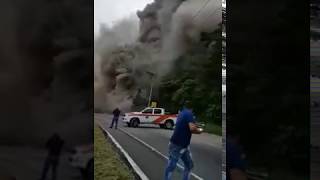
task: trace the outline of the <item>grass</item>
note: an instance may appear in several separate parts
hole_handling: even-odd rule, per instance
[[[121,161],[119,156],[116,152],[112,145],[107,141],[103,133],[99,128],[95,126],[94,131],[94,165],[95,168],[94,177],[95,180],[134,180],[134,177],[132,173],[126,165]]]
[[[210,123],[206,124],[206,125],[204,129],[205,132],[215,134],[221,136],[222,136],[222,127],[211,123]]]

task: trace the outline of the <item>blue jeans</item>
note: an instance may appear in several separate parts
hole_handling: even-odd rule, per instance
[[[193,163],[190,151],[188,147],[187,148],[183,148],[172,143],[170,143],[169,146],[169,159],[165,172],[165,180],[171,180],[173,172],[175,169],[180,158],[183,161],[184,165],[183,180],[189,180],[190,178],[191,171],[193,167]]]
[[[52,169],[52,173],[51,178],[53,180],[57,179],[56,178],[57,169],[59,157],[57,156],[52,155],[48,155],[45,161],[45,162],[42,172],[41,180],[45,180],[46,178],[46,176],[50,168]]]
[[[115,128],[116,130],[118,125],[118,121],[119,117],[118,116],[114,116],[112,120],[112,122],[110,126],[111,129],[115,123]]]

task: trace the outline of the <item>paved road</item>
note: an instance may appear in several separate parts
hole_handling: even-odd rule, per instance
[[[41,174],[42,168],[46,155],[46,151],[43,149],[19,146],[0,146],[0,180],[2,176],[10,176],[16,177],[17,180],[35,180],[39,179]],[[82,178],[79,170],[74,168],[69,165],[68,160],[68,153],[62,153],[60,161],[60,165],[58,166],[57,173],[57,180],[81,180]],[[47,175],[47,179],[51,179],[51,171]]]
[[[311,134],[310,138],[311,144],[318,148],[312,148],[311,151],[311,174],[312,180],[316,180],[320,179],[320,106],[317,107],[311,107]],[[311,78],[311,101],[319,102],[319,106],[320,104],[320,78]]]
[[[162,180],[164,170],[167,160],[153,152],[141,143],[119,130],[109,129],[108,127],[111,120],[111,116],[103,114],[95,114],[95,121],[107,129],[127,152],[150,179],[155,180]],[[198,135],[193,135],[191,145],[190,147],[195,165],[193,172],[195,174],[206,180],[217,180],[221,179],[222,163],[222,143],[221,137],[205,133]],[[157,149],[158,151],[167,156],[168,143],[173,131],[161,129],[156,126],[150,125],[137,128],[130,128],[121,124],[120,125],[122,130],[138,138]],[[174,174],[174,179],[181,179],[181,170],[179,170]]]

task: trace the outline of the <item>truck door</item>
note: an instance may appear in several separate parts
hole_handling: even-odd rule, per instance
[[[148,108],[142,111],[142,118],[140,119],[140,123],[149,123],[153,121],[153,110],[152,108]]]
[[[160,116],[164,114],[163,109],[157,108],[155,108],[153,114],[154,114],[153,118],[154,116],[153,121],[155,121],[162,117],[163,116]]]

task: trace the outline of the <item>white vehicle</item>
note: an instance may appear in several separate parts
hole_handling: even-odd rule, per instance
[[[123,122],[128,123],[126,124],[130,127],[138,127],[140,123],[141,124],[156,124],[160,126],[162,128],[172,129],[174,126],[176,122],[177,116],[177,114],[169,114],[165,112],[165,109],[161,108],[153,108],[147,107],[149,108],[146,108],[140,112],[135,112],[125,113],[125,115],[123,118]]]
[[[93,177],[94,164],[93,161],[93,144],[89,144],[89,145],[78,146],[73,149],[71,153],[72,153],[69,159],[71,166],[78,168],[81,172],[84,179],[87,180],[91,180]]]

